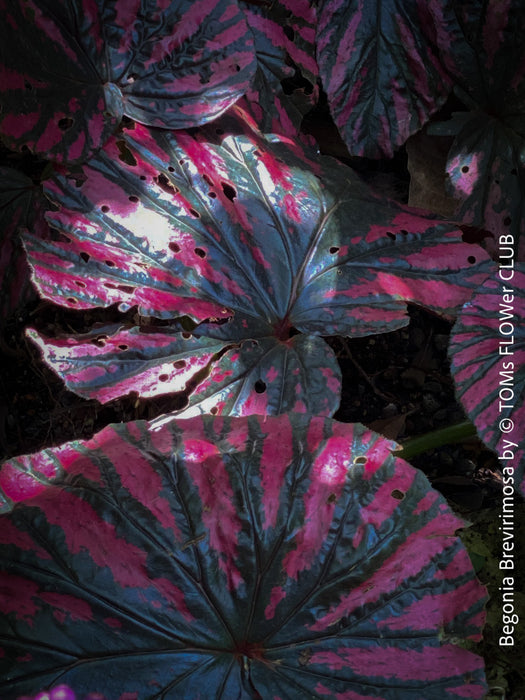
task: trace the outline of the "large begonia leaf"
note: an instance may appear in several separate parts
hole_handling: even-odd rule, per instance
[[[257,70],[246,95],[250,110],[262,131],[296,137],[304,114],[315,105],[318,95],[317,81],[319,72],[315,58],[315,40],[316,14],[312,0],[296,0],[292,3],[280,0],[270,3],[239,2],[253,35],[257,59]]]
[[[449,350],[452,374],[455,382],[458,396],[483,441],[498,453],[504,473],[505,484],[515,486],[525,497],[525,437],[523,428],[525,419],[525,265],[501,268],[501,277],[488,279],[471,301],[464,306],[454,326]]]
[[[447,169],[452,195],[462,201],[456,216],[467,224],[490,231],[494,234],[496,240],[501,236],[512,235],[516,252],[521,260],[525,260],[525,163],[523,157],[525,146],[525,45],[521,36],[525,20],[525,9],[521,0],[510,0],[506,2],[473,0],[468,3],[459,3],[457,8],[458,30],[464,41],[451,43],[452,72],[459,95],[472,111],[453,115],[453,119],[446,123],[433,125],[433,133],[454,135],[455,139],[448,156]]]
[[[442,62],[442,50],[449,40],[445,30],[448,25],[447,4],[425,0],[407,3],[399,0],[387,3],[376,0],[372,2],[361,0],[323,0],[318,9],[317,60],[322,81],[333,118],[350,153],[357,156],[375,157],[389,157],[443,105],[450,91],[452,83]]]
[[[3,108],[0,118],[0,133],[7,144],[14,148],[27,147],[57,161],[83,161],[103,143],[119,122],[123,114],[147,124],[171,128],[189,127],[214,119],[244,94],[255,71],[253,37],[235,0],[85,0],[24,0],[14,3],[1,0],[0,19],[3,40],[0,45],[0,86]]]
[[[483,660],[457,643],[480,638],[485,592],[455,531],[463,525],[421,473],[390,453],[396,444],[361,426],[291,414],[279,417],[215,418],[208,416],[158,425],[139,422],[109,426],[88,442],[78,441],[9,462],[41,473],[50,464],[59,476],[47,485],[35,482],[34,496],[14,490],[13,497],[28,499],[3,516],[0,531],[0,599],[4,614],[0,622],[0,691],[4,700],[65,684],[78,694],[97,691],[111,698],[320,698],[443,699],[483,698],[485,689]]]
[[[45,189],[60,209],[47,215],[57,234],[55,242],[28,235],[25,239],[36,285],[46,298],[73,308],[86,308],[120,302],[122,310],[138,304],[140,314],[168,319],[186,314],[204,323],[193,331],[195,336],[222,339],[225,351],[246,340],[260,342],[232,354],[243,361],[243,369],[212,372],[202,399],[221,395],[247,371],[255,380],[252,399],[291,411],[306,398],[306,410],[327,415],[338,407],[339,377],[334,354],[321,340],[294,339],[298,331],[309,336],[333,335],[359,336],[392,330],[407,325],[406,301],[416,302],[444,315],[453,315],[487,276],[491,264],[482,248],[462,243],[459,230],[446,223],[380,198],[369,190],[350,169],[330,159],[306,160],[302,150],[283,139],[270,144],[242,124],[227,120],[187,133],[150,130],[140,125],[111,141],[84,169],[86,178],[83,183],[58,175]],[[130,376],[126,352],[115,353],[116,341],[99,348],[99,367],[106,367],[108,377],[102,380],[106,393],[108,380],[128,391],[140,391]],[[79,383],[86,392],[83,361],[85,345],[59,340],[60,352],[49,351],[48,359],[63,357],[69,368],[62,374],[59,361],[55,366],[73,392]],[[288,396],[283,396],[283,386],[295,387],[290,378],[285,379],[289,360],[299,379],[307,373],[307,384],[316,388],[308,397],[304,387],[298,387]],[[257,397],[256,382],[263,382],[275,396]],[[173,333],[169,334],[170,360],[177,363]],[[235,127],[239,133],[223,137],[222,132]],[[316,351],[323,360],[310,365]],[[89,394],[96,397],[98,378]],[[257,354],[262,364],[256,369],[253,363]],[[310,356],[308,363],[298,358],[302,353]],[[118,160],[125,147],[126,159]]]
[[[24,174],[10,167],[0,167],[0,326],[17,309],[37,297],[31,282],[29,269],[19,236],[19,228],[29,226],[43,237],[47,226],[43,218],[43,200],[39,188]]]

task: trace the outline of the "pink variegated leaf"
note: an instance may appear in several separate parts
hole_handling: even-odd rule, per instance
[[[206,337],[196,338],[190,332],[164,329],[160,332],[141,332],[138,327],[127,329],[114,326],[99,326],[89,333],[74,337],[48,338],[29,328],[27,335],[40,347],[44,360],[58,372],[70,390],[85,398],[96,398],[103,403],[135,391],[144,398],[162,394],[183,392],[196,375],[207,367],[216,354],[228,347],[226,342]]]
[[[96,157],[84,166],[84,182],[58,174],[45,190],[59,209],[47,215],[56,237],[47,242],[27,233],[25,242],[37,287],[44,297],[77,310],[118,302],[124,311],[137,304],[141,314],[170,320],[186,314],[199,324],[193,334],[224,341],[223,349],[256,340],[214,359],[218,364],[189,406],[220,407],[243,414],[253,405],[269,411],[307,410],[325,415],[335,410],[339,395],[339,378],[333,353],[317,335],[361,336],[396,329],[407,324],[406,302],[416,303],[451,317],[489,274],[489,257],[481,248],[462,243],[460,231],[446,223],[374,195],[349,168],[329,158],[312,158],[285,138],[264,139],[244,122],[231,114],[220,121],[190,132],[169,132],[137,126],[120,137],[112,137]],[[134,387],[132,374],[121,376],[112,354],[99,356],[114,369],[103,378],[128,391],[141,391],[141,381]],[[68,365],[67,377],[51,352],[46,355],[71,388],[99,398]],[[299,387],[287,369],[289,362],[298,373]],[[268,393],[255,391],[259,381],[268,386]],[[240,367],[233,370],[229,358],[236,357]],[[175,336],[167,330],[167,348]]]
[[[317,79],[319,73],[315,57],[315,39],[316,13],[312,0],[279,0],[269,3],[254,3],[239,1],[254,38],[257,61],[257,70],[245,97],[250,111],[262,132],[276,133],[297,138],[303,115],[316,105],[318,95]]]
[[[323,85],[334,120],[351,155],[373,158],[389,157],[443,105],[450,91],[452,83],[442,63],[443,42],[448,21],[447,3],[423,0],[408,3],[397,0],[390,2],[355,0],[322,0],[318,9],[317,60]]]
[[[504,474],[505,484],[514,486],[525,497],[525,437],[523,427],[525,423],[525,265],[501,267],[501,276],[489,278],[462,310],[453,328],[449,353],[457,394],[482,441],[497,452]]]
[[[523,156],[525,149],[525,45],[521,36],[525,20],[525,8],[521,0],[487,0],[475,0],[457,6],[458,28],[456,32],[463,39],[450,45],[449,68],[456,84],[456,91],[471,111],[455,113],[450,121],[433,125],[430,133],[454,135],[455,139],[448,155],[447,170],[451,194],[461,202],[456,217],[467,225],[490,231],[496,239],[487,241],[487,246],[497,257],[497,243],[500,236],[512,236],[516,259],[525,261],[525,162]]]
[[[14,488],[10,495],[17,505],[3,517],[0,532],[0,694],[6,700],[65,685],[79,697],[93,690],[109,698],[276,698],[351,698],[397,700],[484,698],[486,688],[482,659],[461,645],[462,640],[478,640],[484,620],[485,592],[455,531],[463,525],[422,473],[391,454],[395,444],[364,427],[291,413],[278,417],[216,418],[207,416],[157,423],[136,422],[109,426],[89,441],[76,441],[7,463],[15,470],[42,472],[48,463],[58,476],[45,485],[39,482],[31,498]]]
[[[103,144],[119,123],[123,114],[143,123],[170,128],[190,127],[214,119],[244,94],[255,71],[253,37],[235,0],[69,0],[24,0],[14,3],[0,0],[0,26],[3,39],[0,45],[0,91],[3,108],[0,118],[0,135],[10,147],[18,149],[24,146],[58,162],[84,161]]]

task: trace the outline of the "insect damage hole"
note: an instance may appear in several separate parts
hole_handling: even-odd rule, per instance
[[[222,189],[224,194],[229,200],[233,202],[234,199],[237,195],[236,189],[231,185],[226,182],[222,181],[221,184]]]
[[[353,464],[357,466],[362,466],[366,465],[367,461],[367,457],[363,455],[359,455],[354,458],[353,463]]]
[[[61,118],[58,122],[58,126],[60,130],[64,132],[70,130],[74,123],[74,121],[72,118],[68,117],[63,117],[65,118]]]
[[[201,258],[205,258],[207,254],[205,250],[201,248],[197,247],[194,250],[194,252],[197,256]]]
[[[260,379],[255,382],[254,387],[255,392],[261,394],[265,392],[266,390],[266,384],[262,379],[261,381]]]
[[[391,496],[397,500],[401,500],[404,499],[405,495],[406,494],[398,489],[395,489],[391,492]]]
[[[337,246],[331,246],[329,249],[330,254],[335,254],[339,252],[340,248]]]

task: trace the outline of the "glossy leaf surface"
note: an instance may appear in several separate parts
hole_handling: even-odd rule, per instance
[[[48,216],[57,238],[50,243],[29,235],[25,239],[38,290],[48,299],[78,309],[119,303],[123,311],[137,304],[141,315],[169,319],[186,314],[202,324],[193,329],[194,337],[221,339],[224,348],[243,360],[243,369],[212,372],[203,396],[215,395],[222,404],[224,391],[237,393],[241,386],[229,387],[234,377],[249,377],[251,397],[261,404],[254,385],[260,380],[269,387],[264,402],[283,411],[299,410],[308,392],[286,376],[287,368],[314,388],[304,410],[328,415],[338,407],[340,377],[334,355],[324,342],[311,336],[329,335],[360,336],[392,330],[407,325],[406,301],[412,301],[445,315],[452,315],[488,275],[486,252],[461,242],[460,233],[448,224],[375,196],[350,169],[330,159],[311,160],[287,140],[266,141],[240,121],[228,119],[191,133],[150,130],[139,125],[119,138],[112,138],[97,157],[84,167],[85,183],[58,177],[46,189],[61,210]],[[62,375],[59,360],[55,365],[71,389],[98,398],[98,381],[86,385],[82,357],[89,353],[81,342],[59,339],[60,355],[70,365]],[[98,349],[99,366],[106,366],[105,393],[108,381],[126,391],[140,391],[129,373],[128,354],[113,352],[119,343],[113,341]],[[167,332],[170,362],[180,361],[172,331]],[[254,340],[258,349],[244,344],[238,354],[231,347]],[[231,354],[222,356],[222,366],[227,365]],[[297,340],[297,331],[308,336]],[[52,350],[47,359],[59,356]]]
[[[24,0],[17,4],[1,0],[0,17],[3,40],[0,49],[0,87],[4,109],[0,118],[0,134],[11,148],[27,147],[56,161],[82,161],[103,144],[124,114],[143,123],[170,128],[190,127],[214,119],[244,94],[255,71],[253,37],[235,0],[135,0],[131,3],[124,0]]]
[[[525,438],[523,428],[525,421],[525,271],[523,264],[515,268],[502,268],[502,273],[508,276],[508,281],[494,278],[488,279],[471,301],[463,308],[453,329],[449,351],[452,372],[456,386],[457,393],[469,417],[475,425],[481,439],[499,454],[506,484],[514,485],[518,491],[525,495]]]
[[[483,619],[484,589],[476,580],[468,555],[454,531],[463,525],[423,475],[390,453],[395,444],[361,426],[296,415],[273,418],[197,418],[156,426],[141,422],[109,426],[88,442],[75,442],[26,458],[34,466],[50,463],[62,472],[56,481],[3,517],[0,532],[0,596],[4,615],[0,622],[0,691],[5,700],[64,683],[79,694],[98,691],[110,698],[233,698],[276,697],[419,699],[483,698],[485,688],[482,658],[456,645],[463,638],[478,639]]]
[[[443,104],[451,89],[451,82],[441,61],[441,54],[448,39],[443,31],[447,4],[422,0],[408,3],[397,0],[393,2],[354,0],[323,0],[318,10],[317,57],[321,77],[333,118],[351,155],[370,157],[388,157],[427,121],[431,114]]]

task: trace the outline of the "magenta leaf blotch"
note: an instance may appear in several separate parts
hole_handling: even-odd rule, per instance
[[[286,697],[446,699],[482,698],[486,690],[482,659],[458,644],[462,639],[479,640],[485,595],[456,531],[463,525],[421,473],[390,453],[395,444],[363,427],[299,415],[275,417],[219,418],[204,416],[157,425],[138,422],[109,426],[88,442],[78,441],[28,457],[26,462],[60,466],[60,476],[2,518],[0,533],[0,692],[8,700],[65,684],[79,696],[96,691],[110,698]]]
[[[416,303],[451,318],[488,275],[488,256],[481,248],[462,243],[460,231],[449,224],[374,195],[350,169],[329,158],[311,157],[285,139],[266,140],[250,129],[243,120],[231,117],[191,132],[170,132],[137,126],[114,138],[84,168],[85,182],[58,175],[45,189],[59,210],[47,215],[56,239],[48,242],[28,233],[24,239],[38,289],[45,298],[71,308],[84,309],[118,303],[122,311],[137,306],[140,314],[171,323],[157,330],[167,338],[158,342],[135,334],[143,358],[155,362],[187,360],[177,318],[186,314],[197,324],[191,333],[204,352],[208,338],[222,342],[222,349],[214,342],[208,379],[189,399],[189,410],[199,405],[240,414],[252,412],[251,404],[273,413],[295,410],[331,415],[339,403],[340,373],[334,353],[318,335],[361,336],[398,329],[408,323],[406,302]],[[103,400],[143,389],[143,367],[138,362],[136,375],[127,360],[133,357],[126,341],[120,342],[115,328],[108,343],[98,343],[96,375],[86,376],[85,357],[93,355],[97,337],[51,339],[31,333],[71,390]],[[166,383],[159,383],[158,393],[166,392]]]
[[[0,24],[3,39],[0,48],[0,91],[3,109],[0,115],[0,135],[14,149],[25,147],[58,162],[82,162],[103,144],[119,123],[123,114],[142,123],[169,128],[191,127],[216,118],[244,94],[255,71],[253,37],[235,0],[139,0],[129,3],[118,0],[60,0],[28,0],[12,3],[1,0],[0,5]]]
[[[504,282],[501,278],[489,278],[462,310],[453,328],[449,350],[452,374],[455,382],[457,394],[483,442],[497,452],[504,475],[504,483],[525,495],[524,467],[525,463],[525,438],[522,431],[525,420],[525,265],[519,265],[500,269],[509,280]]]

